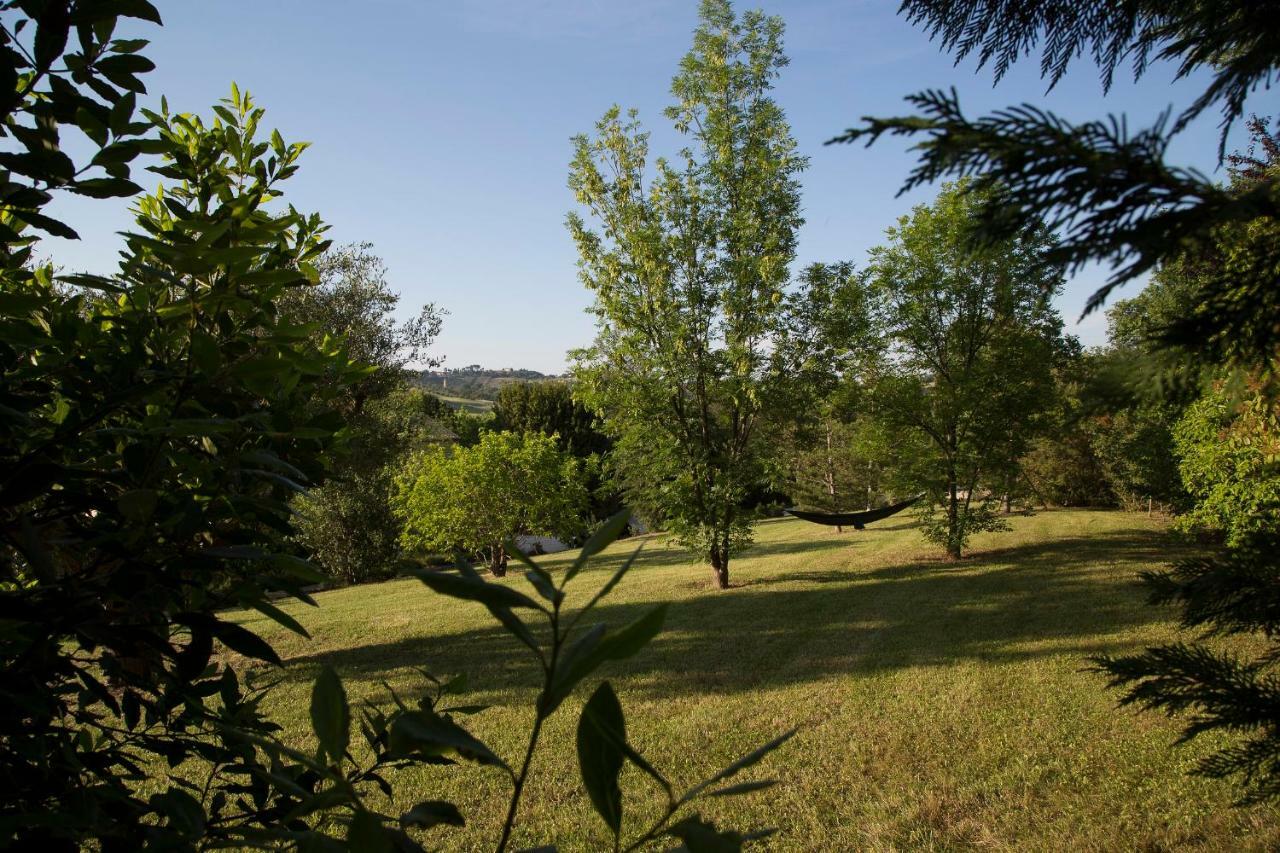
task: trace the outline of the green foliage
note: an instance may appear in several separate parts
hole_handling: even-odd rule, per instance
[[[535,382],[513,382],[503,385],[496,396],[493,412],[494,419],[492,427],[495,431],[532,432],[556,436],[560,449],[578,458],[585,458],[595,454],[602,454],[609,449],[609,440],[595,428],[595,414],[574,399],[568,383],[557,381]]]
[[[569,383],[558,381],[533,382],[511,382],[503,385],[496,396],[491,428],[498,431],[533,432],[554,437],[561,450],[581,460],[583,481],[589,493],[588,514],[593,522],[602,521],[616,513],[622,507],[622,496],[609,474],[606,458],[613,442],[596,427],[596,415],[574,398]]]
[[[3,478],[0,523],[4,629],[0,777],[9,780],[2,814],[5,843],[62,848],[92,838],[105,847],[267,843],[308,829],[306,820],[287,828],[275,820],[303,799],[291,766],[272,776],[271,756],[283,757],[259,708],[262,694],[213,654],[216,642],[245,657],[279,663],[270,645],[219,614],[232,604],[256,609],[296,631],[301,626],[269,602],[268,591],[294,592],[318,575],[310,565],[274,548],[291,529],[288,496],[322,478],[341,423],[322,410],[337,388],[362,374],[335,338],[319,339],[280,315],[274,304],[287,289],[310,286],[317,275],[312,263],[325,247],[319,218],[270,206],[305,146],[255,138],[263,111],[235,89],[210,125],[193,115],[149,112],[147,149],[162,156],[154,170],[173,183],[136,201],[136,221],[115,276],[68,276],[69,291],[10,243],[3,274]],[[171,772],[150,797],[136,783],[163,758]]]
[[[298,539],[330,577],[351,584],[391,576],[400,553],[401,526],[390,505],[393,474],[404,455],[429,443],[450,440],[453,414],[436,398],[405,386],[404,365],[411,360],[421,360],[439,329],[441,315],[431,304],[424,307],[413,321],[400,325],[392,314],[400,299],[386,283],[384,266],[367,243],[328,250],[317,258],[318,285],[286,296],[280,308],[292,321],[310,326],[315,337],[340,331],[347,343],[349,353],[366,368],[357,381],[344,383],[326,407],[343,417],[348,455],[332,467],[330,481],[296,498]]]
[[[342,583],[352,584],[385,579],[394,574],[401,554],[400,542],[401,524],[392,507],[394,491],[392,467],[365,469],[361,466],[295,498],[297,537],[317,566],[333,579]]]
[[[395,509],[405,525],[401,542],[410,549],[461,549],[471,553],[484,552],[494,575],[506,574],[506,542],[521,533],[570,537],[580,532],[587,499],[580,463],[557,448],[555,438],[537,433],[484,433],[475,447],[432,447],[410,458],[396,477]]]
[[[1069,6],[1045,0],[1023,4],[1014,16],[1002,1],[910,0],[903,8],[914,21],[925,23],[961,56],[978,49],[981,61],[994,61],[997,75],[1043,41],[1042,70],[1052,83],[1086,44],[1102,65],[1104,88],[1121,60],[1131,59],[1139,76],[1152,56],[1177,62],[1180,75],[1206,74],[1209,86],[1170,126],[1167,113],[1153,127],[1131,135],[1120,119],[1073,124],[1026,104],[972,122],[962,114],[955,93],[926,92],[909,98],[925,115],[872,120],[837,141],[874,140],[886,134],[923,135],[921,163],[907,181],[907,187],[949,175],[977,175],[973,191],[990,195],[971,235],[986,241],[1043,221],[1062,235],[1050,258],[1075,270],[1089,262],[1107,262],[1115,272],[1089,302],[1089,311],[1102,304],[1114,288],[1146,272],[1188,264],[1194,273],[1185,312],[1164,326],[1155,341],[1169,359],[1202,370],[1252,375],[1269,398],[1280,329],[1276,323],[1280,245],[1277,145],[1262,145],[1268,159],[1233,158],[1233,183],[1219,186],[1195,171],[1169,165],[1164,159],[1171,139],[1190,120],[1215,104],[1223,110],[1223,154],[1228,127],[1244,115],[1246,97],[1280,71],[1280,36],[1271,7],[1242,0]],[[1263,733],[1261,737],[1223,751],[1203,770],[1215,776],[1241,775],[1255,797],[1280,795],[1280,750],[1272,739],[1280,706],[1269,669],[1276,654],[1243,665],[1202,646],[1172,645],[1154,649],[1140,657],[1098,659],[1114,685],[1128,685],[1127,700],[1172,711],[1194,710],[1184,738],[1216,730]],[[1243,597],[1220,594],[1241,577],[1267,579],[1272,592],[1277,548],[1257,533],[1201,564],[1181,563],[1172,576],[1151,578],[1160,600],[1181,602],[1187,622],[1220,631],[1258,631],[1273,639],[1280,623],[1270,616],[1251,621],[1240,615],[1258,612]],[[1212,427],[1210,411],[1198,411],[1186,428],[1191,444],[1202,445]],[[1258,467],[1246,460],[1240,473],[1256,479]],[[1192,453],[1191,466],[1199,470],[1204,459]],[[1270,415],[1258,418],[1254,426],[1265,427]]]
[[[1180,73],[1207,72],[1211,83],[1172,124],[1165,115],[1151,127],[1131,134],[1119,118],[1075,124],[1026,103],[973,121],[963,114],[956,93],[924,92],[907,98],[923,115],[871,120],[832,142],[874,141],[885,135],[923,135],[921,160],[903,190],[950,176],[974,176],[973,190],[987,198],[972,233],[980,241],[1001,240],[1044,222],[1062,237],[1048,258],[1072,270],[1097,261],[1115,269],[1108,281],[1090,300],[1087,311],[1101,306],[1113,289],[1185,254],[1213,253],[1222,231],[1265,224],[1266,237],[1241,244],[1233,262],[1207,271],[1189,313],[1168,328],[1163,338],[1201,362],[1268,362],[1277,346],[1275,277],[1280,263],[1280,234],[1274,226],[1280,205],[1273,172],[1245,188],[1219,186],[1198,172],[1165,163],[1167,146],[1187,121],[1214,105],[1222,105],[1224,129],[1243,115],[1245,96],[1280,70],[1280,50],[1270,8],[1244,0],[1209,3],[1197,0],[1099,7],[1040,0],[1022,5],[1015,16],[1002,1],[910,0],[902,7],[911,19],[926,24],[961,56],[979,48],[980,59],[994,61],[997,75],[1044,40],[1042,67],[1052,82],[1086,43],[1103,63],[1105,84],[1120,61],[1131,58],[1139,76],[1152,56],[1178,61]]]
[[[1112,491],[1122,506],[1131,510],[1145,508],[1149,499],[1167,506],[1181,504],[1184,492],[1178,473],[1178,461],[1174,447],[1172,414],[1170,407],[1157,403],[1139,403],[1099,415],[1088,426],[1091,448]]]
[[[918,488],[927,489],[942,515],[927,515],[926,536],[959,559],[970,534],[1004,528],[988,502],[1008,493],[1016,465],[1051,404],[1054,388],[1052,370],[1062,322],[1049,301],[1061,285],[1061,273],[1044,259],[1052,238],[1043,229],[978,250],[964,238],[979,205],[964,184],[946,187],[932,206],[919,206],[888,231],[889,243],[872,251],[869,272],[884,333],[883,362],[873,380],[869,403],[876,413],[894,431],[915,433],[927,440],[927,456],[920,461]]]
[[[1098,420],[1095,410],[1100,371],[1104,369],[1105,361],[1097,352],[1085,352],[1074,338],[1065,338],[1054,367],[1055,389],[1052,406],[1047,413],[1045,431],[1031,441],[1027,452],[1018,462],[1028,496],[1043,503],[1059,506],[1112,506],[1116,500],[1113,487],[1093,440]]]
[[[394,318],[401,297],[389,288],[386,265],[372,250],[372,244],[368,242],[329,248],[314,260],[318,278],[315,286],[286,293],[281,300],[279,309],[294,321],[312,325],[319,333],[345,336],[351,358],[368,367],[368,374],[359,381],[346,384],[340,401],[344,415],[359,414],[366,401],[386,396],[404,383],[403,370],[408,363],[426,361],[426,351],[439,333],[443,313],[432,304],[423,305],[414,318],[402,324]]]
[[[1274,396],[1255,390],[1242,400],[1221,384],[1191,405],[1175,427],[1174,437],[1183,484],[1196,502],[1190,511],[1178,519],[1179,526],[1189,530],[1207,530],[1224,534],[1228,545],[1242,545],[1250,533],[1280,528],[1280,447],[1280,413]]]
[[[576,212],[567,221],[578,249],[581,279],[596,296],[597,337],[592,347],[577,353],[575,394],[601,416],[605,432],[616,441],[612,460],[628,500],[650,520],[665,522],[685,546],[709,560],[717,586],[727,587],[730,556],[750,541],[749,520],[741,505],[764,478],[759,426],[782,379],[767,342],[784,328],[784,289],[800,223],[798,174],[806,165],[769,90],[786,61],[781,48],[782,22],[754,10],[736,18],[727,0],[705,0],[692,48],[672,83],[673,104],[665,113],[690,144],[673,159],[648,163],[648,138],[632,111],[625,119],[615,106],[596,126],[596,138],[576,137],[569,182],[577,200],[601,226],[594,232]]]
[[[142,189],[130,179],[130,163],[142,152],[156,153],[164,148],[160,143],[140,138],[151,126],[136,116],[136,94],[147,92],[139,76],[155,67],[141,52],[148,41],[111,39],[120,17],[160,23],[159,13],[148,0],[93,2],[89,0],[51,0],[40,3],[9,1],[1,7],[7,14],[0,32],[0,116],[7,141],[0,163],[6,174],[0,189],[0,237],[6,269],[21,267],[28,260],[38,232],[77,240],[75,229],[43,212],[57,190],[95,198],[131,197]],[[77,165],[60,146],[60,126],[78,128],[88,139],[88,157]]]

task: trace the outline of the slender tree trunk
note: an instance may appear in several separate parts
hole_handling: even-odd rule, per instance
[[[957,488],[957,478],[953,469],[949,472],[948,487],[948,534],[947,551],[950,558],[956,560],[961,559],[959,504]]]
[[[836,506],[835,497],[836,492],[835,488],[834,463],[832,452],[832,432],[830,422],[827,422],[826,427],[826,485],[832,511],[836,511],[840,508]],[[836,533],[842,533],[843,529],[841,525],[836,525]]]
[[[500,543],[495,543],[490,550],[490,570],[493,575],[497,577],[501,577],[505,576],[507,567],[507,558],[504,546]]]

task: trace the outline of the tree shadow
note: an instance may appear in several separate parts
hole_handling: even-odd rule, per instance
[[[1125,651],[1135,647],[1128,631],[1166,617],[1159,609],[1147,606],[1135,574],[1097,568],[1103,563],[1138,561],[1155,564],[1175,557],[1169,539],[1149,531],[1135,530],[983,551],[958,562],[926,559],[881,567],[786,572],[727,592],[711,591],[671,603],[663,632],[634,659],[609,665],[608,675],[629,678],[628,692],[640,699],[739,693],[820,680],[839,674],[857,676],[911,666],[944,666],[961,660],[1016,661],[1052,655],[1084,656]],[[291,658],[291,677],[310,677],[296,669],[324,661],[336,667],[344,676],[375,681],[400,668],[419,665],[438,673],[468,672],[476,690],[500,692],[515,686],[533,686],[537,676],[524,648],[496,625],[442,637],[423,636]],[[638,617],[655,604],[651,603],[604,603],[585,621],[622,625]],[[594,561],[574,584],[584,601],[625,556],[612,554]],[[812,551],[846,546],[818,541]],[[785,553],[807,550],[789,545]]]

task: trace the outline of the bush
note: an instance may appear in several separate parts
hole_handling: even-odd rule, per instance
[[[1189,407],[1174,429],[1179,471],[1187,491],[1197,500],[1194,506],[1177,520],[1178,527],[1190,531],[1209,531],[1225,536],[1228,545],[1242,544],[1247,534],[1275,530],[1280,523],[1280,471],[1274,461],[1280,457],[1280,407],[1275,396],[1253,391],[1240,400],[1220,384]]]
[[[409,548],[426,550],[458,548],[469,553],[485,553],[491,571],[498,576],[505,574],[507,561],[506,542],[520,534],[550,535],[568,539],[583,530],[587,499],[580,463],[557,448],[555,438],[537,433],[500,433],[484,433],[475,447],[431,448],[413,457],[396,480],[395,509],[405,525],[402,541]]]

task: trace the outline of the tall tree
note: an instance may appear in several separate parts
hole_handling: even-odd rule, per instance
[[[648,162],[648,138],[632,111],[625,120],[616,106],[598,123],[595,138],[576,137],[569,182],[578,201],[601,226],[596,232],[575,212],[567,220],[579,252],[581,279],[596,295],[597,336],[593,346],[578,353],[575,372],[584,401],[601,414],[605,430],[616,440],[615,457],[632,503],[665,520],[683,543],[710,562],[716,587],[727,588],[731,555],[750,542],[750,526],[740,504],[764,476],[758,429],[778,382],[768,342],[782,326],[785,288],[800,220],[798,175],[804,166],[782,111],[769,94],[786,60],[782,50],[783,22],[755,10],[736,18],[727,0],[703,0],[693,44],[671,86],[675,102],[665,114],[690,142],[673,161]]]
[[[919,206],[888,231],[889,243],[872,250],[869,271],[882,315],[886,358],[873,394],[875,408],[891,426],[927,436],[932,448],[923,486],[942,508],[942,519],[926,527],[930,537],[944,546],[951,558],[959,558],[970,533],[1000,527],[988,496],[1003,495],[1009,462],[1024,454],[1038,418],[1047,410],[1052,396],[1054,349],[1063,324],[1049,301],[1062,284],[1061,271],[1044,260],[1052,240],[1044,229],[977,250],[964,237],[976,205],[962,185],[947,186],[932,206]]]
[[[440,436],[441,428],[424,415],[421,392],[409,392],[405,367],[412,362],[437,364],[427,353],[441,326],[443,312],[428,302],[409,321],[401,322],[394,316],[401,298],[388,282],[386,265],[367,242],[330,247],[315,260],[317,285],[287,293],[279,302],[281,313],[293,323],[306,324],[317,344],[331,336],[342,336],[350,355],[366,367],[363,377],[346,383],[325,405],[344,419],[349,453],[335,465],[328,482],[298,497],[300,541],[333,578],[350,583],[389,576],[399,555],[400,524],[391,509],[392,475],[401,456]]]
[[[344,389],[340,401],[346,415],[358,414],[368,400],[384,396],[405,382],[404,368],[413,361],[435,366],[440,362],[427,356],[428,350],[439,332],[444,313],[431,302],[421,306],[412,318],[401,323],[395,316],[401,297],[388,283],[386,264],[373,250],[373,244],[366,242],[329,247],[315,262],[318,278],[317,286],[288,293],[281,301],[280,310],[294,322],[313,324],[315,336],[344,335],[351,358],[370,367],[364,379]]]

